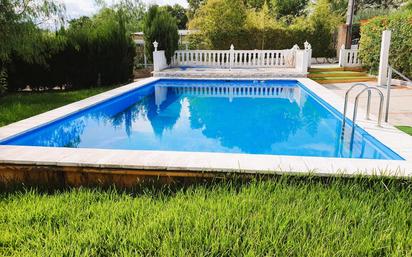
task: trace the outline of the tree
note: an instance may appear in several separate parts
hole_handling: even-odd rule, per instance
[[[178,41],[179,39],[177,26],[176,21],[169,13],[155,5],[150,7],[144,18],[143,23],[143,27],[145,46],[146,55],[152,60],[152,55],[154,50],[153,43],[155,41],[159,42],[158,49],[161,50],[165,50],[166,59],[169,64],[174,53],[178,48]]]
[[[260,11],[256,11],[255,9],[251,9],[247,10],[247,15],[245,27],[247,30],[254,29],[258,33],[261,39],[261,49],[265,49],[265,36],[269,30],[276,27],[277,23],[275,19],[270,13],[268,4],[265,2]]]
[[[120,11],[123,13],[125,24],[126,33],[130,34],[134,32],[141,31],[142,29],[142,21],[144,16],[145,10],[145,6],[141,0],[121,0],[117,1],[114,5],[109,6],[106,1],[102,0],[94,0],[102,9],[112,9],[116,11]]]
[[[268,4],[266,0],[245,0],[245,4],[247,8],[256,9],[254,10],[259,10],[265,5],[263,4]]]
[[[195,13],[201,6],[205,1],[206,0],[188,0],[189,8],[188,13],[190,17],[192,17],[196,14]]]
[[[0,66],[3,65],[9,61],[12,53],[17,54],[23,58],[30,61],[43,61],[43,57],[39,48],[38,42],[43,35],[38,26],[51,19],[55,19],[56,25],[63,24],[64,20],[64,5],[52,0],[43,0],[39,1],[35,0],[1,0],[0,5]]]
[[[176,4],[172,6],[169,5],[163,6],[161,8],[168,12],[170,15],[176,19],[177,25],[179,29],[186,29],[186,25],[188,21],[188,18],[186,14],[186,9],[180,5],[178,4]]]
[[[319,0],[310,6],[310,15],[304,20],[299,24],[294,25],[297,26],[304,26],[303,21],[307,26],[309,33],[310,37],[303,40],[311,41],[314,56],[319,56],[319,53],[321,53],[325,56],[333,56],[335,52],[334,41],[334,34],[336,30],[338,24],[342,22],[342,17],[337,15],[331,10],[331,6],[328,0]]]
[[[356,0],[355,3],[355,14],[359,13],[357,12],[362,12],[367,9],[396,9],[402,6],[407,0]],[[330,0],[331,7],[332,11],[333,11],[338,14],[344,16],[346,13],[348,5],[348,0]]]
[[[286,16],[290,16],[295,17],[301,15],[304,11],[307,6],[308,2],[308,0],[270,0],[270,5],[272,6],[272,10],[278,19],[279,18]]]
[[[246,8],[242,0],[209,0],[197,10],[196,15],[189,23],[189,29],[199,29],[208,42],[207,42],[211,47],[219,49],[225,49],[229,48],[230,44],[235,43],[234,41],[237,37],[239,31],[243,29],[245,18],[246,20]]]

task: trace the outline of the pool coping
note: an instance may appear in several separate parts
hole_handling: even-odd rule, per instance
[[[123,169],[142,170],[208,172],[217,172],[275,174],[305,174],[309,173],[321,176],[329,176],[380,175],[402,177],[410,177],[412,173],[412,137],[388,124],[384,123],[382,127],[376,127],[375,116],[370,120],[366,120],[362,117],[363,110],[359,109],[357,124],[371,135],[405,159],[406,160],[380,160],[295,156],[197,152],[156,151],[78,148],[66,148],[44,147],[0,145],[0,165],[22,165],[68,167],[90,167],[102,169]],[[49,123],[129,91],[161,79],[194,79],[192,78],[175,78],[151,77],[91,97],[26,119],[0,128],[0,141]],[[261,80],[296,80],[337,110],[342,113],[343,109],[343,99],[309,78],[273,78],[257,78]],[[256,80],[256,78],[245,78],[229,78],[233,80]],[[223,78],[200,78],[204,80],[218,80]],[[352,111],[349,107],[348,118],[352,116]]]

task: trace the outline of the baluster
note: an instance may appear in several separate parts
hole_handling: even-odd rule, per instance
[[[264,66],[267,66],[267,62],[269,53],[265,51],[263,54],[264,58],[263,63]]]
[[[356,51],[354,51],[354,64],[358,64],[359,63],[358,56],[358,52]]]
[[[235,66],[237,57],[236,58],[237,54],[236,52],[233,52],[233,61],[232,65]],[[230,52],[229,54],[229,68],[230,66]]]
[[[249,67],[253,65],[252,61],[253,63],[253,53],[251,52],[247,53],[249,54],[249,66],[248,64]]]
[[[253,66],[257,66],[259,59],[258,53],[256,50],[254,53],[254,59]]]
[[[213,52],[213,64],[215,68],[217,65],[217,53],[215,52]]]
[[[270,57],[270,66],[273,66],[274,58],[274,52],[271,52]]]
[[[264,66],[264,62],[265,54],[263,51],[259,51],[259,62],[258,66]]]
[[[242,51],[241,58],[241,65],[244,66],[245,64],[246,56],[245,58],[246,54],[243,52]]]

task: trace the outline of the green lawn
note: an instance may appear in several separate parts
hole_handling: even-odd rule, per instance
[[[77,90],[75,91],[67,91],[29,92],[23,92],[7,94],[6,96],[0,97],[0,127],[41,113],[91,96],[108,90],[114,87],[97,87],[99,88]]]
[[[412,127],[408,126],[396,126],[398,129],[412,136]]]
[[[377,179],[322,179],[310,177],[290,177],[280,176],[267,181],[257,181],[247,184],[233,181],[173,188],[154,189],[150,187],[133,193],[117,192],[113,190],[91,189],[74,189],[51,193],[42,193],[36,190],[18,191],[0,194],[0,256],[80,256],[273,256],[412,256],[412,182]]]

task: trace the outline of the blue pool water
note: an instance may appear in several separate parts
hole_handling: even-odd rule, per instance
[[[279,81],[275,80],[262,81],[188,80],[160,80],[119,96],[60,120],[10,139],[0,144],[15,145],[84,148],[156,150],[263,154],[380,159],[403,159],[358,127],[352,137],[346,136],[341,140],[341,114],[296,81],[292,80]]]

